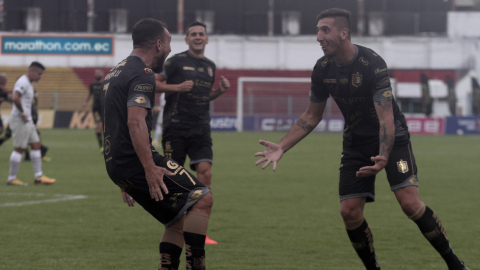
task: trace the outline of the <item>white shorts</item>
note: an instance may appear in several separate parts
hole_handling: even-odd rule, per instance
[[[13,145],[15,148],[26,149],[29,144],[39,142],[40,140],[35,125],[30,121],[25,124],[20,116],[11,116],[9,123],[9,125],[12,131]]]

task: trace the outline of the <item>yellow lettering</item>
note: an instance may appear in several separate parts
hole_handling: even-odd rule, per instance
[[[193,184],[194,185],[196,185],[195,181],[194,181],[187,171],[184,169],[182,170],[181,170],[179,174],[181,175],[186,174],[187,176]]]

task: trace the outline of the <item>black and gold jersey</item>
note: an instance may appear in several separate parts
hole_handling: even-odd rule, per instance
[[[387,65],[383,59],[371,49],[356,45],[356,53],[353,59],[348,63],[344,65],[338,65],[332,56],[324,56],[318,60],[313,70],[311,79],[312,83],[310,97],[311,102],[319,102],[324,101],[330,96],[333,98],[339,107],[345,119],[344,136],[344,147],[356,147],[379,143],[379,120],[375,109],[374,102],[391,99],[392,101],[395,124],[395,129],[396,141],[408,140],[409,136],[405,118],[401,112],[393,97],[389,78]]]
[[[134,149],[127,124],[128,116],[127,108],[131,106],[138,106],[149,110],[145,119],[151,143],[150,132],[153,126],[153,109],[155,101],[155,80],[153,71],[145,65],[144,61],[138,56],[132,54],[112,69],[106,76],[102,84],[102,112],[104,143],[104,155],[108,174],[113,181],[123,180],[143,169],[140,161]],[[154,150],[153,146],[150,147]]]
[[[194,85],[191,91],[182,93],[165,93],[166,104],[164,110],[164,128],[173,127],[182,129],[190,128],[199,125],[210,125],[209,103],[210,99],[210,94],[215,78],[216,67],[214,62],[205,57],[200,59],[188,51],[186,51],[175,55],[168,59],[164,65],[164,71],[160,74],[167,79],[167,84],[179,84],[189,80],[193,81]]]
[[[101,96],[103,91],[102,88],[102,82],[94,82],[90,84],[90,94],[92,94],[93,98],[93,103],[92,107],[95,108],[100,108],[101,100]]]

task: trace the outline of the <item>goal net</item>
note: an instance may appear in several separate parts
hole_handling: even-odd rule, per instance
[[[250,130],[289,130],[296,118],[304,112],[308,104],[311,81],[310,77],[239,77],[237,83],[237,131]],[[325,114],[327,116],[341,116],[340,111],[332,99],[328,99]]]

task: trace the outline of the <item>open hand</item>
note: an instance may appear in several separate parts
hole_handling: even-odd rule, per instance
[[[255,153],[255,156],[264,156],[254,164],[257,165],[257,166],[262,163],[266,161],[266,162],[262,167],[262,169],[265,169],[272,161],[273,163],[273,171],[276,171],[277,163],[281,158],[282,157],[284,152],[280,147],[280,146],[274,143],[268,141],[260,140],[259,142],[260,144],[265,146],[266,150],[263,152],[259,152]]]
[[[135,203],[135,200],[128,194],[123,190],[121,188],[121,195],[124,202],[128,204],[129,207],[133,207]]]
[[[165,168],[155,166],[147,170],[145,170],[146,178],[148,184],[151,197],[151,198],[157,200],[155,201],[163,200],[163,196],[162,191],[162,189],[165,194],[168,194],[168,190],[163,180],[164,175],[171,176],[172,176],[176,175]]]
[[[376,157],[371,157],[371,161],[376,163],[372,166],[367,166],[360,168],[358,172],[356,174],[357,177],[366,177],[378,174],[387,164],[388,160],[386,157],[382,156],[374,156]]]

